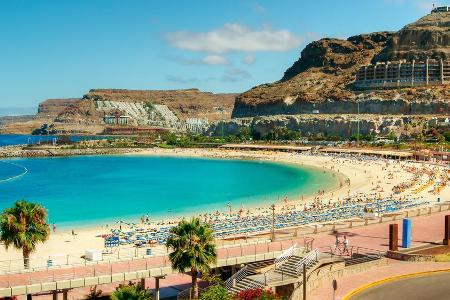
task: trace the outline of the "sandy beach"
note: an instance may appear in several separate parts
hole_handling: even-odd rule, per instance
[[[166,156],[242,159],[268,161],[307,167],[319,168],[325,172],[333,172],[337,178],[337,186],[331,187],[319,195],[300,196],[295,199],[289,199],[276,204],[276,210],[280,212],[288,206],[300,207],[306,203],[313,203],[319,199],[323,202],[328,203],[338,202],[350,195],[362,194],[367,195],[372,194],[382,198],[392,196],[397,199],[405,197],[425,198],[431,202],[436,202],[438,197],[444,200],[450,200],[450,188],[447,186],[440,191],[440,195],[431,194],[428,188],[416,193],[412,191],[427,181],[426,175],[417,185],[393,196],[393,187],[413,179],[414,174],[406,170],[406,163],[382,160],[347,158],[340,158],[329,156],[279,152],[251,151],[224,150],[218,149],[165,149],[156,148],[123,155]],[[87,249],[103,249],[103,238],[97,236],[108,233],[109,228],[95,227],[77,229],[74,236],[70,231],[55,231],[47,242],[38,246],[36,252],[32,254],[32,259],[45,261],[49,256],[56,261],[67,260],[77,262]],[[4,247],[0,247],[0,253],[1,261],[17,259],[19,264],[22,256],[21,252],[14,249],[5,250]],[[122,253],[134,254],[133,246],[121,246]],[[162,246],[154,248],[155,254],[164,253],[166,249]],[[421,168],[423,164],[408,162],[407,166]],[[436,167],[435,172],[444,172],[442,167]],[[218,207],[217,210],[226,211],[227,207]],[[430,171],[435,166],[429,166]]]

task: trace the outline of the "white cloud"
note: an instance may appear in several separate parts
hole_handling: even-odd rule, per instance
[[[243,57],[241,61],[243,64],[250,65],[254,63],[255,61],[255,56],[253,55],[247,55]]]
[[[237,68],[230,68],[232,69],[227,69],[222,76],[218,77],[208,77],[207,80],[210,81],[233,82],[237,82],[241,80],[246,80],[252,78],[251,74],[245,70]]]
[[[228,60],[224,57],[220,55],[206,55],[202,60],[203,63],[209,65],[225,65],[229,64]]]
[[[167,59],[185,64],[192,65],[226,65],[230,64],[230,63],[226,57],[219,55],[208,55],[200,59],[196,58],[190,58],[178,56],[171,56],[167,57]]]
[[[197,78],[192,78],[194,77],[188,78],[182,77],[180,76],[168,75],[166,79],[168,80],[166,81],[182,84],[191,84],[198,83],[201,81]]]
[[[298,47],[302,42],[302,38],[294,34],[288,30],[279,30],[265,29],[258,31],[254,31],[247,27],[236,23],[227,23],[221,28],[205,32],[198,32],[182,31],[167,33],[165,37],[171,46],[186,50],[219,54],[224,53],[238,51],[246,52],[267,51],[287,51]]]

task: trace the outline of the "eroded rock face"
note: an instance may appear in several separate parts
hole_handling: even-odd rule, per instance
[[[207,119],[210,121],[214,121],[222,119],[222,112],[219,108],[224,108],[223,119],[230,119],[235,99],[237,94],[215,94],[207,92],[202,92],[197,89],[177,90],[134,90],[112,89],[92,89],[80,99],[50,99],[42,102],[39,106],[37,117],[34,123],[24,124],[19,121],[9,126],[8,131],[14,133],[14,128],[20,128],[17,133],[31,133],[33,129],[40,127],[43,123],[55,125],[57,129],[63,132],[81,132],[98,133],[102,131],[106,125],[103,120],[104,114],[115,114],[128,115],[127,111],[119,109],[113,110],[114,106],[108,111],[102,110],[96,106],[98,102],[133,103],[137,103],[141,106],[146,104],[150,105],[154,104],[165,105],[169,108],[170,112],[175,114],[182,122],[188,118],[194,118]],[[139,123],[139,120],[132,119],[130,125],[148,125]]]
[[[88,100],[80,100],[74,104],[67,107],[60,113],[55,117],[54,122],[58,123],[81,124],[102,124],[102,116],[96,109],[93,102]]]
[[[308,44],[301,53],[300,59],[293,64],[284,74],[282,81],[286,81],[311,68],[321,68],[322,72],[336,75],[340,71],[353,68],[356,64],[366,62],[366,59],[360,55],[363,54],[370,55],[371,50],[379,49],[385,45],[387,41],[391,38],[393,34],[388,32],[379,32],[377,33],[360,35],[351,37],[345,40],[325,38]]]
[[[37,117],[46,118],[53,118],[57,116],[61,113],[67,108],[78,103],[81,99],[77,98],[68,98],[66,99],[49,99],[44,101],[39,104]]]
[[[436,99],[429,101],[419,100],[421,101],[409,101],[402,99],[388,100],[368,98],[358,102],[345,100],[335,100],[329,99],[319,102],[297,101],[291,104],[283,102],[274,102],[251,106],[240,103],[236,103],[233,115],[235,117],[265,116],[285,114],[343,114],[357,114],[358,112],[364,114],[378,114],[382,115],[399,114],[413,115],[432,114],[448,114],[450,111],[450,101],[440,100]]]
[[[176,114],[179,119],[183,120],[187,118],[207,118],[212,121],[221,119],[221,112],[216,108],[221,107],[225,109],[224,114],[224,118],[229,119],[237,94],[215,94],[208,92],[203,92],[197,89],[175,90],[135,90],[113,89],[91,89],[82,99],[89,100],[113,101],[126,102],[146,102],[154,104],[160,104],[165,105]]]
[[[283,113],[288,114],[301,113],[294,108],[306,103],[322,102],[328,99],[349,101],[356,99],[356,95],[346,87],[354,79],[354,75],[361,64],[368,64],[375,54],[379,52],[385,45],[387,40],[391,37],[391,33],[385,32],[375,33],[351,37],[347,40],[331,39],[322,39],[310,44],[302,51],[300,59],[287,70],[281,80],[272,84],[261,85],[253,88],[237,97],[232,116],[237,117],[260,115],[259,110],[266,111],[274,109],[273,114]]]
[[[275,116],[270,116],[247,118],[237,118],[226,122],[224,126],[224,133],[227,135],[238,135],[242,128],[246,127],[250,127],[253,132],[263,137],[276,127],[285,127],[295,131],[300,132],[302,136],[313,136],[317,135],[347,138],[358,132],[358,121],[360,133],[365,135],[369,134],[380,135],[386,135],[392,132],[398,136],[408,137],[420,133],[432,117],[430,116],[390,116],[359,115],[327,115],[323,116],[317,115],[279,115]],[[206,134],[220,136],[221,132],[221,123],[216,123],[211,125]]]
[[[409,60],[419,60],[423,61],[427,58],[445,59],[450,59],[450,12],[440,12],[427,15],[415,22],[406,26],[394,35],[389,41],[385,48],[373,60],[373,62],[382,61],[391,61],[404,59]]]
[[[266,115],[312,113],[314,109],[322,113],[356,113],[354,102],[360,101],[364,112],[378,114],[425,114],[430,113],[439,114],[448,113],[450,98],[450,86],[446,85],[431,87],[420,87],[362,92],[353,90],[351,85],[360,66],[374,62],[384,60],[435,58],[449,58],[450,48],[449,40],[450,30],[450,13],[435,13],[426,16],[414,23],[407,26],[398,32],[379,32],[354,36],[345,40],[325,38],[311,43],[304,48],[299,59],[287,70],[280,81],[255,87],[237,97],[233,111],[232,117],[248,117]]]

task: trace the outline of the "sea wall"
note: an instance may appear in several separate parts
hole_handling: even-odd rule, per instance
[[[136,148],[83,148],[77,149],[58,147],[37,147],[15,146],[5,146],[0,148],[0,158],[25,157],[55,157],[66,156],[89,155],[102,155],[121,154],[125,154],[142,151],[142,149]]]

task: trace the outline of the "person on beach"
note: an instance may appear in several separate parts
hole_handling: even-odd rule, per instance
[[[56,226],[54,222],[53,225],[53,233],[56,233]]]

